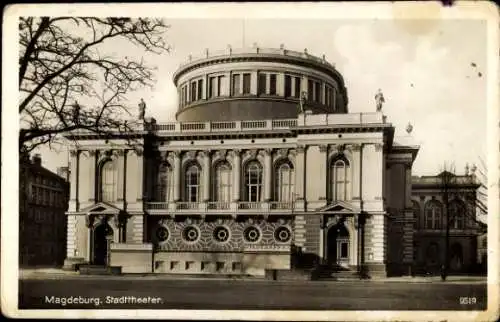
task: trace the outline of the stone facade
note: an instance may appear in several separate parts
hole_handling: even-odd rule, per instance
[[[446,231],[448,225],[449,233],[448,246],[449,270],[454,273],[471,273],[480,271],[478,256],[478,238],[484,230],[485,224],[477,220],[476,215],[477,209],[476,205],[477,191],[480,185],[474,174],[456,175],[449,172],[443,172],[435,176],[412,177],[412,197],[414,221],[414,239],[413,268],[416,274],[437,274],[446,259]]]
[[[68,240],[67,265],[78,263],[108,264],[122,267],[122,271],[137,272],[265,275],[267,270],[292,269],[296,266],[330,265],[353,269],[363,268],[373,275],[385,275],[411,265],[413,250],[411,183],[411,167],[419,148],[394,143],[394,128],[382,113],[347,113],[347,93],[341,75],[327,62],[309,55],[286,51],[271,54],[265,52],[247,53],[236,60],[234,53],[223,59],[202,59],[183,66],[173,77],[181,96],[177,122],[161,124],[148,117],[128,134],[104,140],[97,135],[83,131],[73,133],[69,136],[79,142],[79,148],[71,153],[71,193],[68,220]],[[214,77],[227,74],[229,80],[240,81],[238,86],[229,81],[225,97],[206,95],[215,88]],[[256,103],[229,115],[216,107],[219,100],[234,104],[249,100]],[[274,112],[272,100],[280,100],[283,104]],[[246,108],[267,112],[251,111],[252,120],[245,116]],[[185,111],[200,108],[192,117]],[[292,91],[293,85],[299,78],[302,84]],[[294,93],[299,90],[304,91],[304,100]],[[261,70],[266,70],[265,77],[258,77]],[[254,76],[243,80],[247,72]]]
[[[20,161],[20,182],[19,189],[20,195],[19,214],[19,263],[21,267],[46,266],[61,266],[65,258],[66,222],[65,212],[67,207],[69,189],[68,183],[65,179],[43,167],[39,155],[35,155],[32,159],[26,158]]]

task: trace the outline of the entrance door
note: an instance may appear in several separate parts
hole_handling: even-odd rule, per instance
[[[113,235],[113,231],[111,227],[107,223],[103,223],[98,226],[94,229],[93,248],[93,263],[96,265],[105,265],[106,263],[108,248],[108,241],[106,237]]]
[[[331,227],[328,232],[327,237],[327,261],[329,265],[349,266],[349,251],[350,245],[349,238],[349,234],[344,224],[342,223]]]

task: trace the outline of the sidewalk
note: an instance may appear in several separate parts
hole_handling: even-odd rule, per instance
[[[198,277],[167,274],[133,274],[111,275],[80,275],[79,272],[62,270],[57,268],[27,268],[19,270],[19,279],[75,279],[120,280],[124,279],[159,280],[224,280],[228,281],[235,280],[240,281],[271,282],[277,281],[268,280],[264,278],[240,276],[230,277]],[[385,282],[408,283],[448,283],[471,284],[476,284],[487,283],[487,276],[450,276],[443,282],[439,276],[430,276],[426,277],[420,276],[413,277],[409,276],[403,276],[401,277],[391,277],[375,278],[362,280],[356,279],[334,280],[325,280],[313,281],[313,283],[322,282],[330,282],[341,283],[345,282],[376,283]],[[306,283],[311,281],[283,280],[278,280],[277,282]]]

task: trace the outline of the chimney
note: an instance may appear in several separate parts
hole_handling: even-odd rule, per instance
[[[41,166],[42,161],[41,156],[40,154],[34,154],[33,159],[32,157],[33,164],[37,166]]]

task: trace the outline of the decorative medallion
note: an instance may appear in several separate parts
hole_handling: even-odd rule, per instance
[[[229,229],[223,226],[219,226],[215,228],[213,232],[213,239],[218,242],[222,243],[228,241],[230,237],[230,234]]]
[[[274,239],[278,242],[284,243],[289,241],[291,238],[291,232],[289,228],[285,226],[281,226],[277,228],[276,229],[274,233]]]
[[[260,239],[261,235],[260,230],[255,226],[250,226],[245,229],[243,234],[244,236],[244,240],[247,242],[253,243],[258,241]]]
[[[184,241],[192,243],[197,242],[200,237],[200,233],[198,229],[194,226],[186,226],[182,232],[182,237]]]
[[[169,231],[166,227],[162,226],[160,226],[156,231],[156,236],[159,242],[163,242],[167,241],[170,235]]]

